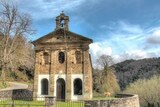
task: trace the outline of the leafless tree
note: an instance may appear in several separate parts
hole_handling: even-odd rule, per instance
[[[105,68],[106,67],[107,68],[112,65],[114,64],[112,57],[108,55],[102,55],[97,59],[97,63],[100,67]]]
[[[31,27],[31,17],[27,14],[22,13],[18,12],[18,10],[17,5],[16,5],[13,3],[9,3],[9,1],[3,0],[1,0],[0,3],[1,9],[2,7],[0,14],[0,36],[1,34],[0,42],[0,46],[1,52],[0,50],[0,55],[1,73],[1,78],[3,82],[3,85],[5,85],[5,71],[6,71],[14,66],[16,66],[17,63],[26,63],[26,54],[28,57],[27,52],[27,48],[25,44],[26,40],[26,36],[32,34],[33,32],[32,28]],[[23,56],[21,57],[23,58],[19,58],[19,55]]]
[[[120,89],[117,81],[116,76],[114,73],[114,69],[113,69],[109,66],[113,65],[113,60],[111,56],[105,55],[100,56],[97,60],[97,64],[101,66],[101,68],[102,68],[104,69],[100,70],[98,79],[99,83],[101,86],[101,92],[109,92],[113,94],[117,93]]]

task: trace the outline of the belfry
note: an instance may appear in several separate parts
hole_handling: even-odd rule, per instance
[[[35,59],[34,82],[34,97],[42,97],[48,95],[54,96],[58,99],[67,100],[74,100],[91,99],[92,97],[92,69],[91,58],[89,52],[89,44],[91,44],[93,40],[70,31],[69,30],[69,17],[67,16],[62,12],[59,16],[56,17],[56,27],[54,31],[34,41],[33,42],[33,43],[35,47]]]

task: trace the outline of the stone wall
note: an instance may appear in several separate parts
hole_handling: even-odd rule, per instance
[[[12,90],[7,90],[3,91],[0,91],[0,98],[11,98],[12,96]]]
[[[98,101],[100,100],[90,101],[85,101],[85,107],[140,107],[139,102],[139,100],[138,95],[134,95],[124,94],[119,94],[115,97],[117,97],[117,99],[109,100],[102,100]]]
[[[16,99],[19,100],[17,99],[26,100],[32,100],[33,98],[33,92],[31,90],[25,89],[14,89],[12,90],[6,90],[0,91],[0,98],[1,100],[6,99]]]
[[[32,100],[33,98],[33,91],[26,89],[15,89],[17,90],[13,90],[12,93],[12,98],[15,100]]]

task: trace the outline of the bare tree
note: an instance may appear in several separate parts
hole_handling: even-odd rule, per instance
[[[5,85],[5,71],[6,71],[11,68],[19,62],[20,63],[25,63],[25,60],[21,61],[21,59],[17,58],[17,55],[23,54],[25,52],[21,50],[25,48],[24,46],[23,46],[26,39],[25,38],[28,34],[32,34],[33,32],[33,30],[31,28],[31,19],[29,15],[27,14],[19,13],[18,10],[17,5],[8,2],[4,0],[0,2],[0,3],[2,10],[0,13],[0,30],[2,37],[0,41],[0,50],[1,48],[0,62],[2,71],[1,74],[1,78],[3,82],[3,85]],[[24,57],[26,56],[21,56]],[[17,54],[18,53],[20,54]]]
[[[99,84],[101,84],[101,92],[106,92],[106,91],[111,93],[113,94],[117,93],[120,89],[117,81],[116,76],[114,73],[115,72],[113,68],[109,67],[112,65],[113,65],[113,60],[111,56],[105,55],[100,56],[97,60],[97,64],[98,64],[104,69],[100,71],[102,72],[100,74],[99,72],[99,77],[98,81],[99,79]]]
[[[108,55],[102,55],[97,59],[97,63],[100,67],[105,68],[106,67],[107,68],[112,65],[114,64],[112,57]]]

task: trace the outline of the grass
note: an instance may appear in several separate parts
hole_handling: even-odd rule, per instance
[[[7,101],[3,100],[5,101],[0,101],[0,107],[5,107],[3,106],[10,107],[13,103],[14,105],[14,107],[36,107],[39,106],[37,107],[42,106],[42,107],[46,104],[45,103],[44,101],[30,101],[16,100],[12,101],[14,100],[5,100]]]
[[[76,101],[74,102],[58,102],[56,103],[56,107],[84,107],[84,102],[82,101]]]
[[[14,100],[14,102],[11,100],[7,100],[5,101],[0,101],[0,107],[5,107],[3,106],[10,107],[13,103],[14,105],[14,107],[44,107],[45,103],[44,101],[26,101],[18,100]],[[84,102],[82,101],[68,102],[70,101],[66,102],[57,101],[56,103],[56,107],[84,107]]]
[[[7,81],[4,86],[2,83],[2,81],[0,81],[0,89],[3,89],[9,87],[9,83]]]

